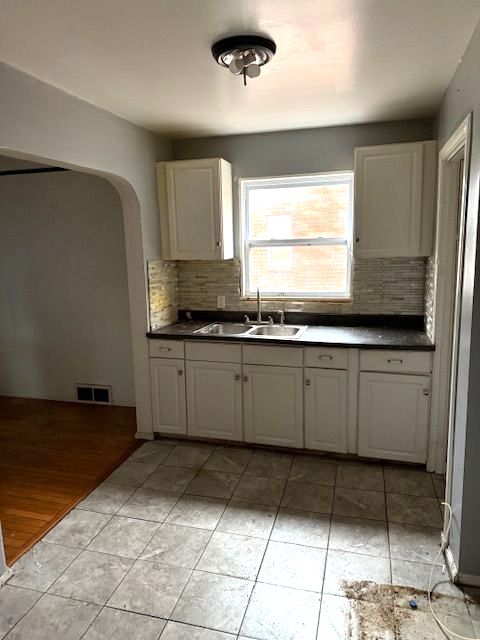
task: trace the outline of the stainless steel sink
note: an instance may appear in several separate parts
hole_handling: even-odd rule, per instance
[[[197,334],[222,337],[226,335],[265,338],[273,338],[296,339],[302,334],[307,327],[306,326],[282,325],[266,325],[256,326],[246,325],[242,323],[212,323],[193,332]]]
[[[195,331],[194,333],[206,335],[239,335],[246,334],[250,328],[244,324],[240,323],[213,323]]]
[[[298,338],[303,333],[307,326],[279,325],[267,325],[265,326],[261,326],[255,327],[248,332],[248,336],[289,338],[294,339]]]

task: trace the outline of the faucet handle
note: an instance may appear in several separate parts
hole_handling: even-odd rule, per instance
[[[244,317],[244,323],[245,325],[249,324],[250,320],[248,315],[245,314]]]
[[[280,324],[283,325],[285,321],[285,314],[284,310],[281,309],[276,312],[279,314],[280,318]]]
[[[269,325],[273,325],[274,323],[273,317],[270,314],[268,317],[268,321]]]

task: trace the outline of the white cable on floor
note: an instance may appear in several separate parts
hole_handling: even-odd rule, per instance
[[[436,566],[442,566],[436,564],[439,557],[444,553],[449,537],[450,530],[452,522],[452,510],[450,505],[445,502],[441,502],[448,510],[449,514],[448,523],[444,535],[443,541],[438,552],[433,562],[429,579],[427,596],[432,616],[443,631],[451,635],[460,640],[480,640],[478,637],[469,637],[457,634],[442,623],[437,616],[433,608],[431,596],[432,594],[432,586],[431,586],[434,570]]]

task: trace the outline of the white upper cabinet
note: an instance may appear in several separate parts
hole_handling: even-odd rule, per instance
[[[403,257],[427,256],[432,254],[436,171],[436,142],[432,141],[418,142],[355,148],[355,255],[360,258]]]
[[[221,158],[207,159],[166,162],[157,163],[157,170],[163,258],[173,260],[221,260],[233,258],[232,176],[230,164]]]

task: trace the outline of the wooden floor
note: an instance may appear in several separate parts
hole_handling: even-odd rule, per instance
[[[3,530],[7,561],[11,565],[96,486],[142,442],[135,439],[135,410],[131,408],[87,405],[71,403],[0,397],[0,520]]]

